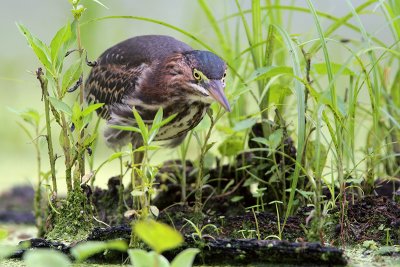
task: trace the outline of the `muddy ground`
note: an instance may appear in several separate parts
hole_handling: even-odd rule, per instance
[[[175,185],[167,183],[162,186],[166,189],[154,200],[162,208],[158,219],[175,227],[185,236],[186,243],[184,247],[200,247],[202,251],[202,258],[197,260],[207,264],[230,263],[240,264],[274,262],[297,264],[306,262],[310,264],[333,264],[344,265],[347,261],[342,250],[333,247],[340,245],[344,237],[347,246],[357,244],[372,240],[381,245],[400,245],[400,205],[391,198],[386,195],[387,191],[383,187],[377,191],[375,196],[368,196],[356,201],[348,200],[343,228],[338,222],[341,215],[338,207],[331,210],[324,231],[324,246],[313,242],[309,242],[307,231],[310,227],[310,216],[311,208],[302,208],[293,216],[289,217],[282,235],[284,241],[272,240],[274,236],[278,235],[278,217],[271,211],[258,211],[246,209],[245,206],[231,201],[235,194],[209,195],[205,205],[203,217],[195,220],[190,197],[187,205],[179,205],[180,191]],[[106,240],[118,238],[129,240],[130,232],[129,219],[125,218],[125,222],[120,225],[116,224],[117,213],[115,214],[118,196],[119,179],[114,178],[109,181],[108,190],[96,188],[89,194],[95,205],[98,215],[98,219],[113,226],[109,228],[100,225],[93,231],[87,240]],[[34,224],[32,209],[33,190],[29,187],[17,187],[7,192],[3,192],[0,196],[0,221],[10,223]],[[49,242],[43,239],[32,239],[32,247],[53,247],[68,253],[70,246],[64,244]],[[194,234],[194,229],[185,219],[193,220],[199,228],[209,225],[202,233],[202,238]],[[96,260],[113,262],[121,259],[121,255],[111,255],[106,256],[100,254]],[[388,252],[395,256],[399,256],[397,252],[392,250]],[[170,258],[179,251],[167,253]],[[20,251],[20,257],[24,251]]]

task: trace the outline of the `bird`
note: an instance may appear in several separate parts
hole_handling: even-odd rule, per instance
[[[151,124],[157,111],[162,107],[164,119],[175,114],[174,118],[167,124],[161,127],[153,140],[158,141],[165,141],[167,146],[174,147],[182,142],[190,130],[197,126],[205,115],[211,104],[216,101],[227,111],[232,111],[224,91],[227,67],[226,63],[218,56],[210,51],[196,50],[185,43],[167,35],[144,35],[130,38],[115,45],[103,52],[92,69],[85,83],[84,90],[85,98],[88,103],[105,103],[102,107],[97,110],[98,115],[107,121],[108,126],[104,132],[104,136],[107,144],[112,147],[121,147],[130,142],[136,147],[143,145],[140,135],[134,132],[117,129],[112,125],[129,126],[137,125],[133,112],[134,108],[146,124]]]

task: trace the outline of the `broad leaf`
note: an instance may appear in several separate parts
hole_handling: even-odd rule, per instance
[[[171,264],[171,267],[191,267],[195,258],[195,257],[200,251],[199,249],[193,248],[189,248],[179,253],[174,259]]]
[[[71,262],[69,258],[67,256],[60,252],[55,250],[49,249],[37,249],[35,250],[29,250],[25,252],[23,258],[25,263],[27,267],[55,267],[53,266],[62,267],[67,267],[71,266]]]
[[[50,102],[56,110],[64,113],[68,115],[68,116],[72,116],[72,111],[70,107],[64,102],[53,97],[49,97],[49,100]]]
[[[248,129],[252,127],[256,122],[258,118],[250,118],[243,120],[236,123],[235,124],[233,128],[233,130],[238,131],[240,131]]]
[[[82,111],[82,116],[85,117],[87,116],[96,110],[104,105],[104,103],[97,103],[95,104],[91,104]]]
[[[16,246],[6,245],[0,245],[0,262],[2,261],[1,260],[9,257],[15,253],[19,248],[20,250],[20,248]],[[0,266],[2,266],[1,263],[0,263]]]
[[[268,146],[269,146],[269,142],[266,138],[260,137],[254,137],[256,138],[252,138],[251,140],[258,143]]]
[[[128,246],[125,241],[119,240],[113,240],[111,241],[104,242],[100,241],[90,241],[82,243],[81,243],[77,245],[71,249],[71,253],[77,261],[82,261],[98,253],[102,252],[106,250],[115,250],[123,252],[127,251],[128,247]]]
[[[55,67],[58,73],[61,72],[62,68],[62,64],[64,60],[67,48],[67,42],[71,36],[71,25],[68,23],[65,25],[60,29],[58,31],[52,40],[50,44],[51,58],[52,63]]]
[[[110,162],[125,155],[127,153],[123,152],[118,152],[114,153],[109,157],[107,161]]]
[[[136,235],[140,238],[155,251],[159,253],[179,247],[183,243],[183,238],[180,233],[171,227],[166,224],[154,221],[149,219],[137,222],[134,226],[134,230]]]
[[[68,89],[75,83],[76,83],[82,74],[82,67],[81,60],[78,60],[78,61],[71,65],[65,72],[62,79],[62,93],[65,94]]]
[[[49,48],[40,40],[31,34],[27,28],[24,25],[17,23],[17,26],[26,39],[39,60],[43,65],[46,69],[48,71],[54,75],[54,73],[51,62]]]
[[[39,112],[34,109],[29,108],[29,109],[23,111],[19,111],[9,108],[9,110],[17,114],[26,122],[34,126],[35,126],[39,125],[40,119],[41,116],[40,116]]]
[[[278,129],[276,130],[269,135],[271,136],[268,137],[270,148],[276,150],[281,143],[282,143],[283,131],[282,129]]]
[[[78,102],[74,102],[74,104],[72,108],[72,113],[71,120],[74,124],[76,128],[80,131],[81,131],[83,126],[82,116],[81,112],[82,113],[80,105]]]
[[[128,254],[132,263],[132,266],[137,267],[151,267],[155,266],[162,267],[169,267],[170,265],[168,261],[165,257],[154,252],[155,251],[148,252],[138,249],[130,249],[129,251],[128,249]]]
[[[269,89],[269,102],[272,103],[276,103],[278,108],[282,108],[284,105],[283,106],[280,104],[283,104],[285,99],[289,96],[293,94],[292,90],[289,88],[280,84],[273,84]]]
[[[243,137],[237,136],[239,135],[234,135],[227,138],[223,141],[221,145],[219,145],[218,150],[221,154],[221,155],[226,156],[228,157],[237,155],[243,148]]]

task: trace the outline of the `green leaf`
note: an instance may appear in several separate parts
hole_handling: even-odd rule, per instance
[[[133,106],[133,110],[132,110],[137,124],[138,124],[140,131],[141,134],[145,144],[148,144],[149,136],[148,128],[145,124],[140,115],[134,107]]]
[[[163,111],[162,107],[160,107],[157,112],[154,118],[153,123],[153,127],[156,128],[156,127],[159,128],[159,126],[156,126],[162,121],[163,117]]]
[[[149,145],[145,146],[141,146],[133,151],[138,152],[148,150],[148,151],[151,150],[156,150],[160,149],[160,146]]]
[[[195,257],[200,251],[199,249],[195,248],[188,248],[178,254],[174,259],[171,264],[171,267],[191,267],[195,258]]]
[[[269,94],[270,94],[269,98],[269,102],[277,104],[278,107],[282,107],[281,105],[283,104],[285,99],[289,96],[293,94],[293,93],[290,88],[281,84],[273,84],[269,89]]]
[[[91,135],[92,134],[89,134],[84,138],[83,145],[85,147],[91,146],[95,141],[97,137],[97,133],[95,131],[95,133]]]
[[[96,110],[104,105],[104,103],[97,103],[95,104],[91,104],[82,111],[82,116],[85,117],[87,116]]]
[[[71,249],[71,253],[77,261],[82,261],[98,253],[102,252],[106,250],[115,250],[123,252],[127,251],[128,247],[128,246],[125,241],[119,240],[113,240],[105,242],[101,241],[90,241],[82,243],[81,243],[77,245]]]
[[[161,126],[159,126],[159,125],[163,118],[163,111],[162,107],[160,107],[157,112],[155,116],[151,127],[149,133],[149,138],[148,143],[151,143],[157,134]]]
[[[159,123],[155,124],[153,122],[154,126],[154,127],[159,128],[160,128],[172,121],[177,115],[178,114],[174,114],[172,115],[167,118],[163,120]]]
[[[67,256],[60,252],[52,249],[37,249],[35,250],[29,250],[25,252],[23,258],[25,263],[27,267],[55,267],[53,266],[62,267],[67,267],[72,266],[71,262]]]
[[[282,142],[283,134],[283,130],[281,129],[277,129],[273,133],[272,132],[268,138],[269,144],[271,149],[277,149],[278,147]]]
[[[0,241],[7,238],[8,236],[8,231],[6,229],[2,228],[0,228]]]
[[[51,64],[50,57],[50,52],[48,47],[40,40],[31,34],[30,32],[23,24],[17,23],[18,28],[25,37],[27,39],[28,43],[29,44],[39,60],[43,65],[46,69],[48,71],[54,76],[54,72]]]
[[[255,118],[249,118],[235,123],[233,130],[238,131],[240,131],[245,130],[250,128],[256,123],[257,119],[257,118],[253,117]]]
[[[160,212],[158,208],[156,206],[152,205],[151,204],[150,209],[151,214],[157,218],[159,216],[159,212]]]
[[[343,67],[343,64],[335,63],[331,62],[331,69],[333,74],[335,75],[340,72],[339,71],[343,68],[340,74],[343,75],[347,75],[354,76],[355,74],[353,71],[346,67]],[[316,73],[321,74],[319,75],[324,75],[328,74],[327,67],[326,63],[316,63],[312,65],[312,66]]]
[[[246,82],[257,81],[255,80],[266,79],[271,78],[271,77],[284,74],[289,74],[293,75],[293,71],[291,67],[285,66],[270,66],[268,67],[263,67],[256,70],[251,74],[249,80]]]
[[[234,135],[227,138],[219,145],[218,150],[221,154],[223,156],[228,156],[228,157],[237,155],[243,148],[243,138],[239,136],[235,135]]]
[[[266,138],[260,137],[254,137],[256,138],[252,138],[251,140],[264,145],[269,146],[269,142]]]
[[[68,115],[68,116],[72,116],[72,112],[73,113],[70,107],[64,102],[54,97],[49,96],[49,100],[50,102],[56,110],[64,113]]]
[[[21,111],[16,110],[9,108],[10,111],[17,114],[26,122],[34,126],[38,126],[39,125],[41,116],[40,116],[39,112],[34,109],[31,109],[31,108]]]
[[[0,263],[1,261],[1,260],[9,257],[15,253],[19,248],[20,250],[20,248],[16,246],[6,245],[0,245]]]
[[[159,253],[179,247],[183,242],[183,238],[180,233],[168,225],[163,223],[158,222],[148,219],[150,220],[144,220],[137,222],[134,226],[134,230],[136,235],[140,238],[149,246],[158,253]]]
[[[326,147],[321,143],[318,144],[318,142],[314,140],[312,140],[307,143],[306,150],[306,156],[307,162],[309,162],[311,166],[311,168],[314,172],[318,170],[322,170],[325,166],[328,154]],[[319,149],[319,159],[317,159],[317,149]]]
[[[50,44],[51,58],[52,63],[55,67],[58,73],[60,73],[62,69],[62,64],[64,60],[68,47],[68,41],[72,35],[71,30],[71,26],[69,23],[65,25],[60,29],[59,29],[55,36],[53,38]]]
[[[177,114],[174,114],[165,119],[161,121],[157,115],[158,115],[158,112],[157,112],[151,128],[148,143],[151,143],[155,137],[158,132],[160,128],[167,124],[175,118]],[[162,117],[161,118],[162,120]]]
[[[212,142],[207,144],[206,143],[205,152],[206,153],[214,146],[216,142]]]
[[[65,72],[62,79],[62,93],[65,94],[70,87],[79,79],[82,74],[82,67],[81,60],[78,60],[78,61],[71,65]]]
[[[244,197],[242,196],[235,196],[231,198],[230,201],[234,203],[237,202],[241,201]]]
[[[137,133],[141,133],[141,130],[139,128],[132,126],[115,125],[110,125],[110,128],[126,131],[137,132]]]
[[[127,153],[123,152],[118,152],[114,153],[109,157],[107,161],[110,162],[125,155]]]
[[[169,267],[170,265],[168,261],[164,256],[160,255],[153,251],[147,252],[143,250],[137,249],[131,249],[127,251],[133,267],[151,267],[155,266],[162,267]]]
[[[72,108],[72,112],[71,121],[75,124],[76,130],[77,128],[80,132],[83,126],[82,116],[81,112],[82,113],[80,105],[78,102],[74,102],[74,104]]]
[[[79,22],[77,20],[73,20],[73,21],[70,25],[70,30],[71,34],[68,39],[65,40],[66,43],[64,44],[65,46],[64,51],[67,52],[67,51],[70,47],[76,43],[77,37],[77,29]],[[65,52],[64,55],[65,57]]]

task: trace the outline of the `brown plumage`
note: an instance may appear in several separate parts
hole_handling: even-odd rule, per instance
[[[158,109],[162,106],[165,118],[173,114],[178,114],[169,124],[161,128],[155,140],[169,140],[173,146],[179,144],[190,130],[200,122],[211,102],[217,99],[228,111],[230,107],[223,92],[226,65],[221,59],[211,52],[194,50],[186,44],[168,36],[150,35],[131,38],[110,48],[103,53],[98,60],[98,64],[93,68],[85,84],[87,102],[106,103],[97,113],[112,125],[136,125],[131,108],[135,107],[145,121],[150,124]],[[140,138],[135,134],[108,127],[105,133],[106,141],[113,146],[126,144],[129,140],[137,145],[140,143]]]

